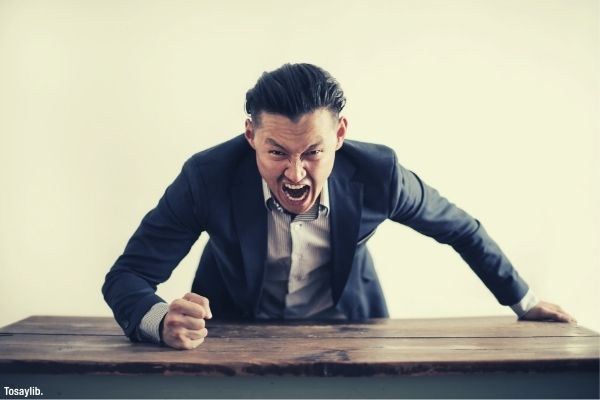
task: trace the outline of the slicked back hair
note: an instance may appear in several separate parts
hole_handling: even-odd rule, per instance
[[[298,121],[301,116],[321,108],[325,108],[331,111],[336,118],[345,105],[346,99],[340,85],[328,72],[317,66],[305,63],[293,64],[288,63],[273,71],[263,73],[256,83],[254,87],[247,91],[246,96],[245,110],[251,117],[254,123],[260,125],[259,115],[263,112],[284,115],[294,122]]]

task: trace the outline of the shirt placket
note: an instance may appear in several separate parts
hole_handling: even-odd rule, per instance
[[[288,293],[293,293],[301,287],[302,282],[305,278],[303,268],[303,257],[305,244],[303,232],[305,225],[305,221],[292,221],[290,224],[290,231],[292,247],[290,274],[288,284]]]

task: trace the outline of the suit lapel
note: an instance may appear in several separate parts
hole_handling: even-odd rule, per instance
[[[361,218],[363,195],[363,187],[362,183],[349,180],[353,175],[355,168],[343,158],[337,157],[333,172],[330,176],[329,182],[331,221],[331,239],[333,274],[333,283],[332,290],[334,305],[338,302],[350,272],[355,252]]]
[[[254,308],[248,311],[254,312],[257,306],[262,285],[266,258],[267,234],[267,217],[262,188],[262,181],[252,151],[252,156],[247,158],[241,163],[237,173],[237,180],[231,190],[235,228],[239,238],[248,290],[249,299],[253,299],[250,305]]]

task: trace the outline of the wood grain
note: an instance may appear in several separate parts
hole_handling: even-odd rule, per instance
[[[418,319],[372,319],[364,322],[318,321],[253,322],[245,321],[207,321],[207,328],[211,337],[242,338],[275,338],[296,337],[311,338],[334,337],[388,337],[392,338],[457,337],[549,337],[557,336],[566,337],[597,337],[598,333],[581,326],[568,324],[527,321],[519,321],[513,317],[470,317],[464,318]],[[103,317],[32,316],[0,329],[0,333],[92,335],[122,336],[123,332],[112,317]]]
[[[60,373],[197,375],[220,376],[262,376],[266,375],[315,376],[431,375],[482,372],[599,372],[599,334],[585,328],[566,324],[543,322],[517,322],[513,318],[495,317],[419,320],[374,320],[361,323],[342,323],[328,324],[320,322],[268,323],[208,322],[209,336],[201,347],[188,351],[178,351],[162,346],[129,342],[111,318],[95,317],[30,317],[0,330],[0,373]]]

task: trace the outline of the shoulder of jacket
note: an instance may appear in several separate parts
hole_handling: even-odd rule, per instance
[[[230,161],[246,155],[252,150],[251,148],[245,139],[243,134],[234,137],[228,140],[196,153],[191,156],[188,161],[191,161],[202,164],[207,163],[219,163],[226,162],[225,158]]]
[[[343,145],[340,149],[338,155],[348,159],[358,170],[369,171],[382,171],[390,169],[396,161],[396,155],[394,150],[387,146],[380,144],[364,142],[353,140],[345,140]]]
[[[229,170],[233,171],[242,160],[253,153],[254,151],[246,141],[243,134],[235,136],[231,139],[194,154],[186,161],[184,167],[192,170],[192,172],[206,172],[217,171],[221,174]]]

